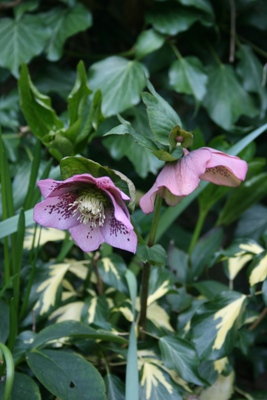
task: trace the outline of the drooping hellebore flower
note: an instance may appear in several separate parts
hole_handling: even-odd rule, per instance
[[[166,165],[159,174],[153,186],[140,200],[140,206],[143,212],[147,214],[153,211],[155,198],[158,193],[164,199],[168,205],[173,206],[179,203],[183,198],[191,193],[198,187],[200,180],[208,181],[218,185],[236,187],[245,179],[247,171],[247,163],[238,157],[229,155],[220,151],[208,147],[204,147],[190,152],[184,148],[184,155],[178,161],[166,164]]]
[[[119,189],[117,188],[109,177],[105,177],[95,178],[89,174],[82,174],[76,175],[63,181],[56,181],[51,179],[39,180],[38,185],[45,200],[37,204],[34,208],[34,220],[41,225],[62,230],[68,230],[76,243],[83,251],[87,252],[97,250],[101,243],[105,242],[115,247],[135,253],[137,245],[137,237],[131,224],[128,210],[123,201],[131,199]]]

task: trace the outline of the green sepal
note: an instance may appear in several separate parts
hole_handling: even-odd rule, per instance
[[[187,148],[191,145],[193,141],[193,137],[192,133],[189,132],[184,130],[178,125],[171,130],[169,137],[169,141],[172,148],[174,148],[177,146],[178,142],[180,142],[183,148]],[[177,138],[181,138],[181,140],[178,140],[177,142]]]
[[[182,157],[183,153],[182,147],[180,146],[179,146],[171,153],[170,153],[162,149],[160,150],[154,151],[153,154],[160,160],[167,161],[165,162],[170,162],[175,161]]]
[[[116,186],[130,197],[130,201],[129,205],[132,210],[135,202],[135,188],[133,183],[126,176],[119,172],[103,166],[93,161],[83,157],[66,157],[60,161],[60,166],[61,176],[63,180],[67,179],[75,175],[84,174],[90,174],[96,178],[107,176],[113,181]]]

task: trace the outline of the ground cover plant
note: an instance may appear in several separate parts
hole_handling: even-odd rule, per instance
[[[267,182],[266,160],[267,102],[266,83],[267,63],[267,3],[263,0],[124,0],[57,0],[0,0],[0,165],[1,189],[0,213],[0,399],[7,400],[75,400],[215,400],[267,399],[267,339],[267,211],[266,204]]]

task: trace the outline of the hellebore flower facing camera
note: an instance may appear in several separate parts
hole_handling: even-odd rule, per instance
[[[218,185],[236,187],[245,179],[247,171],[247,163],[238,157],[229,155],[211,148],[205,147],[190,152],[184,148],[184,156],[175,162],[169,163],[165,166],[159,174],[153,186],[140,200],[140,206],[143,212],[147,214],[153,211],[155,198],[158,193],[164,199],[168,205],[173,206],[179,203],[183,197],[189,195],[198,187],[200,180],[208,181]]]
[[[115,247],[135,253],[137,245],[137,238],[132,226],[128,210],[123,200],[130,200],[130,198],[117,188],[109,177],[105,177],[95,178],[89,174],[76,175],[61,182],[50,179],[41,180],[37,183],[45,200],[34,207],[34,220],[41,225],[62,230],[68,230],[76,243],[83,251],[87,252],[97,250],[101,243],[105,242]]]

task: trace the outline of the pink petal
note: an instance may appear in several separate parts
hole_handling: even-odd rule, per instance
[[[129,229],[132,229],[132,226],[130,222],[130,216],[127,208],[121,199],[117,198],[116,200],[110,192],[106,192],[111,200],[113,204],[114,209],[114,213],[115,219],[122,223],[124,225]]]
[[[80,224],[74,227],[69,229],[69,231],[73,239],[76,243],[84,252],[90,252],[98,249],[100,245],[104,242],[104,238],[101,232],[101,228],[99,226],[93,227],[89,224],[91,223],[86,224],[80,223]]]
[[[235,187],[237,186],[245,179],[248,167],[246,162],[235,156],[231,156],[225,153],[209,148],[208,148],[211,152],[212,156],[207,164],[207,168],[205,173],[201,175],[201,179],[212,182],[218,185],[221,185]]]
[[[47,198],[52,191],[57,188],[60,183],[62,183],[63,182],[52,180],[54,179],[44,179],[46,180],[42,180],[38,181],[38,186],[40,189],[41,193],[44,198]]]
[[[122,223],[115,218],[113,212],[111,212],[106,214],[105,224],[101,227],[101,231],[106,243],[110,244],[111,246],[125,250],[134,253],[136,252],[137,242],[137,237],[133,229],[129,229]]]
[[[42,226],[51,227],[58,229],[65,230],[78,224],[77,215],[74,218],[72,215],[72,211],[68,210],[70,202],[76,199],[74,198],[72,193],[68,193],[59,197],[49,197],[45,200],[35,205],[34,210],[33,219]]]

